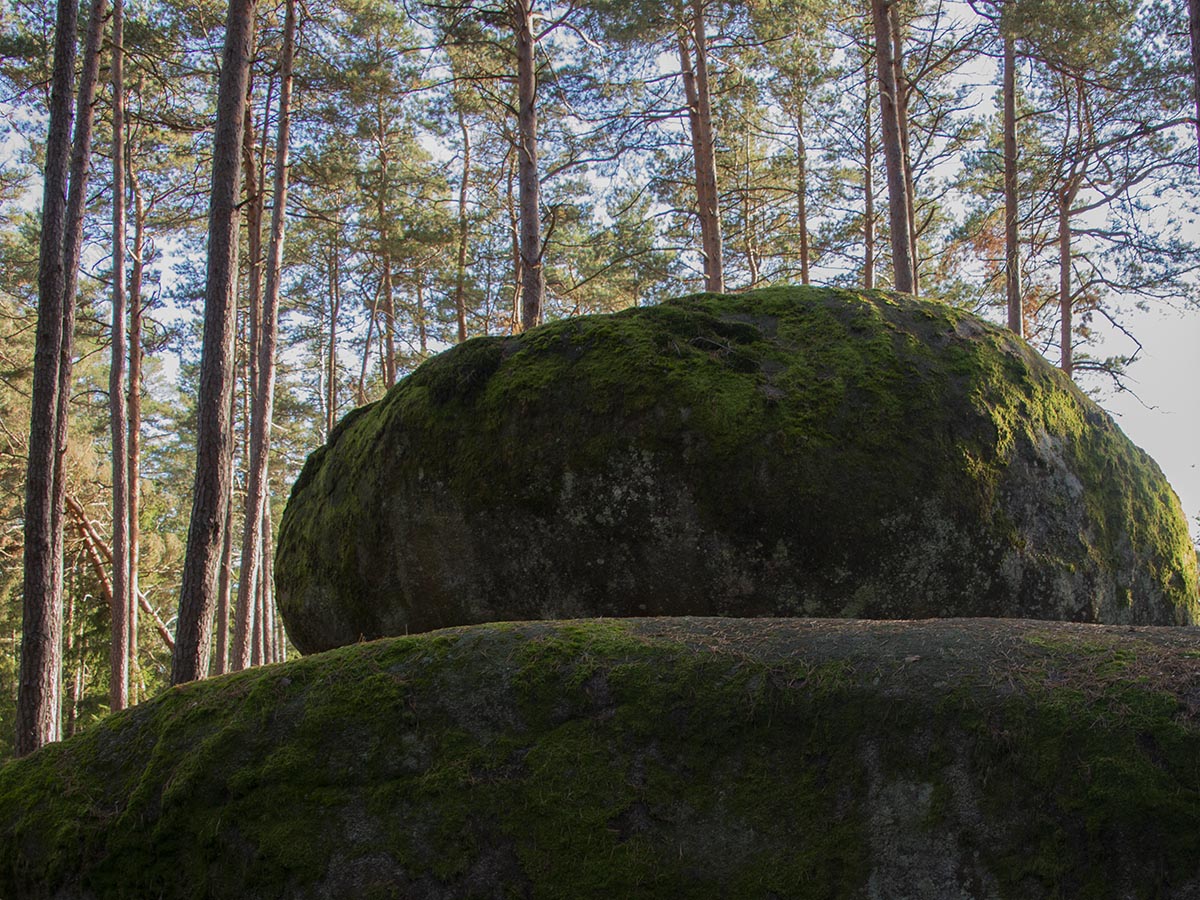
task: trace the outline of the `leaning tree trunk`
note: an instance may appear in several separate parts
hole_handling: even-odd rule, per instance
[[[538,126],[536,104],[537,85],[532,0],[518,0],[513,9],[514,27],[517,50],[518,88],[518,167],[520,226],[521,294],[521,328],[526,331],[542,321],[544,301],[544,275],[542,265],[543,248],[541,242],[540,207],[540,183],[538,169]]]
[[[899,91],[896,83],[888,0],[872,0],[872,7],[880,98],[883,150],[887,172],[889,200],[889,221],[893,259],[894,285],[896,290],[909,293],[914,292],[915,282],[905,164],[899,117]]]
[[[1016,130],[1016,114],[1015,41],[1007,32],[1004,36],[1003,111],[1004,193],[1005,197],[1005,272],[1007,319],[1008,329],[1023,337],[1023,312],[1020,263],[1018,199],[1018,150]]]
[[[257,356],[254,402],[251,416],[249,465],[241,555],[242,564],[238,586],[238,616],[233,665],[235,669],[245,668],[252,656],[246,638],[252,627],[261,637],[266,635],[262,614],[251,618],[242,612],[256,602],[263,613],[259,599],[265,595],[260,586],[264,549],[262,525],[268,486],[268,466],[276,371],[275,367],[278,327],[279,283],[284,243],[292,74],[296,25],[294,0],[287,0],[281,65],[281,87],[275,152],[274,195],[266,270],[266,287],[257,344],[251,349]]]
[[[38,290],[39,295],[25,497],[23,624],[14,752],[20,757],[58,738],[60,709],[59,693],[62,631],[62,585],[55,578],[53,524],[53,478],[57,446],[58,368],[64,327],[63,306],[67,275],[63,263],[72,112],[72,86],[76,51],[77,3],[60,1],[57,10],[53,73],[43,189],[42,230],[39,257]]]
[[[113,558],[110,669],[110,709],[116,711],[128,706],[130,676],[129,659],[131,611],[135,606],[130,592],[129,529],[128,411],[126,402],[127,318],[125,283],[125,198],[123,40],[123,0],[113,0],[111,77],[113,94],[112,283],[112,339],[109,387],[113,488]]]
[[[192,509],[182,581],[176,643],[171,679],[173,685],[203,677],[208,667],[214,604],[231,491],[233,361],[236,303],[239,172],[256,0],[230,0],[218,97],[217,124],[214,145],[204,334],[200,379],[196,470]]]

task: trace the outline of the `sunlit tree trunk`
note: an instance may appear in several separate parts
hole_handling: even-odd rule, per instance
[[[275,358],[277,343],[278,315],[288,181],[288,155],[295,32],[295,1],[287,0],[280,68],[281,84],[275,153],[272,218],[266,267],[266,288],[261,314],[261,323],[250,351],[258,361],[253,369],[256,378],[250,428],[250,448],[237,603],[238,614],[233,665],[238,670],[252,662],[253,653],[247,639],[252,631],[257,637],[252,641],[260,662],[265,658],[262,649],[265,633],[263,601],[264,592],[261,588],[262,556],[270,548],[263,543],[263,522],[268,485],[270,441],[276,373]],[[335,331],[331,326],[331,348],[335,346]],[[259,615],[250,615],[251,605],[257,606]],[[329,379],[333,385],[335,369]]]
[[[209,211],[209,237],[204,330],[199,392],[196,477],[180,597],[176,644],[171,679],[173,685],[203,677],[208,669],[213,614],[231,496],[233,353],[235,327],[239,208],[239,156],[243,142],[244,117],[254,29],[255,0],[230,0],[226,23],[214,145],[212,187]]]

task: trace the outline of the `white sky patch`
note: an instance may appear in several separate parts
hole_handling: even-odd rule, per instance
[[[1146,348],[1130,370],[1130,392],[1116,393],[1106,389],[1098,399],[1100,405],[1112,414],[1128,437],[1156,460],[1181,500],[1194,541],[1200,544],[1200,370],[1200,311],[1176,312],[1151,311],[1136,313],[1129,317],[1129,327]],[[1109,345],[1118,346],[1115,336],[1109,339]]]

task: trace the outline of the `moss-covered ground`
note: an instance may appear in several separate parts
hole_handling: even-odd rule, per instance
[[[0,768],[0,898],[107,898],[528,897],[532,898],[1127,897],[1193,896],[1200,887],[1200,646],[1195,629],[1114,628],[1019,621],[860,622],[825,620],[642,619],[488,625],[377,641],[171,690],[77,737]]]
[[[351,414],[303,469],[284,516],[278,562],[280,601],[296,646],[310,652],[366,638],[482,621],[597,615],[833,615],[883,618],[991,615],[1150,624],[1189,623],[1197,613],[1197,568],[1183,513],[1158,467],[1064,376],[1013,335],[945,304],[885,293],[815,288],[775,288],[736,295],[703,294],[624,312],[559,321],[517,336],[473,339],[429,361],[377,403]]]

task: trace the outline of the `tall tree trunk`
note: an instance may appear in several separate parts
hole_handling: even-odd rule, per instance
[[[268,491],[263,516],[263,540],[264,544],[263,565],[263,581],[267,596],[267,605],[272,626],[272,662],[280,662],[286,658],[284,637],[282,621],[277,612],[275,596],[274,561],[274,541],[270,494]]]
[[[58,367],[64,327],[63,310],[67,276],[63,263],[69,159],[71,145],[72,101],[78,6],[74,3],[59,1],[57,10],[49,124],[44,179],[38,282],[39,299],[26,481],[22,643],[15,731],[15,753],[20,757],[58,738],[60,713],[59,690],[62,630],[62,583],[55,579],[53,523],[53,477],[57,447]]]
[[[325,440],[327,441],[336,422],[337,389],[337,343],[341,301],[340,290],[340,249],[335,235],[330,262],[330,276],[331,280],[328,342],[326,357],[324,361],[325,377],[323,404],[325,408]],[[393,384],[395,377],[395,363],[393,358],[390,369]]]
[[[1059,270],[1059,301],[1061,322],[1060,335],[1060,367],[1069,376],[1073,373],[1072,319],[1071,270],[1071,245],[1069,217],[1070,213],[1070,201],[1064,191],[1059,197],[1058,220],[1058,239],[1060,255]]]
[[[66,451],[76,292],[96,87],[104,0],[94,0],[91,7],[76,108],[74,141],[71,136],[71,110],[78,11],[60,2],[57,18],[43,202],[43,227],[39,255],[39,307],[26,486],[22,646],[15,728],[15,752],[19,757],[59,738],[62,646],[64,460]]]
[[[171,679],[173,685],[203,677],[208,668],[214,603],[229,509],[232,453],[231,402],[233,395],[233,346],[235,326],[238,237],[239,154],[242,146],[246,97],[255,20],[256,0],[229,0],[219,92],[210,205],[208,260],[204,333],[200,379],[196,471],[192,509],[182,581],[176,643]]]
[[[904,155],[899,116],[899,91],[896,82],[888,0],[872,0],[872,7],[880,99],[883,148],[888,181],[889,201],[889,220],[893,260],[894,284],[896,290],[911,293],[915,290],[914,270]]]
[[[109,391],[112,445],[113,507],[113,598],[111,616],[110,686],[110,710],[124,709],[129,703],[129,681],[130,611],[134,606],[129,586],[129,541],[128,414],[126,402],[127,317],[125,283],[125,163],[123,52],[123,0],[113,0],[111,81],[113,94],[112,283],[112,337]]]
[[[252,105],[253,84],[248,88],[241,157],[247,240],[247,300],[244,313],[244,321],[247,333],[244,376],[243,427],[243,458],[250,467],[254,408],[257,402],[259,371],[257,347],[260,339],[262,314],[261,279],[262,247],[262,214],[265,207],[260,160],[257,155]],[[247,593],[246,581],[254,575],[254,564],[245,554],[247,525],[244,520],[238,583],[233,606],[233,637],[229,661],[229,671],[240,671],[250,664],[255,595],[252,583]],[[269,91],[264,113],[264,141],[269,108]],[[265,168],[265,151],[261,159],[261,165]]]
[[[899,14],[899,0],[891,0],[888,9],[888,21],[892,46],[892,62],[897,101],[896,106],[901,148],[903,156],[905,199],[908,222],[908,233],[910,244],[910,257],[912,264],[912,294],[919,294],[919,279],[920,259],[919,255],[915,189],[910,148],[908,112],[911,89],[903,70],[903,35]]]
[[[213,675],[225,674],[230,671],[230,614],[232,602],[233,562],[233,507],[232,498],[225,513],[227,517],[223,534],[217,586],[216,615],[215,656],[211,661],[210,670]]]
[[[1011,34],[1005,33],[1003,37],[1004,50],[1003,97],[1003,136],[1005,215],[1005,272],[1007,319],[1008,328],[1018,335],[1024,336],[1020,259],[1018,193],[1018,150],[1016,130],[1016,76],[1015,42]]]
[[[251,349],[257,356],[254,402],[251,417],[249,465],[241,550],[241,566],[236,603],[238,612],[233,665],[235,669],[242,669],[253,660],[246,640],[252,622],[249,613],[252,602],[261,605],[261,558],[270,549],[264,544],[262,525],[267,494],[270,442],[276,374],[275,359],[277,344],[280,277],[285,236],[285,215],[288,180],[288,152],[295,35],[295,0],[286,3],[284,34],[280,65],[281,85],[275,152],[274,195],[266,273],[266,288],[257,343]],[[254,629],[259,635],[260,660],[265,624],[261,615],[253,617]]]
[[[144,273],[146,215],[140,183],[132,164],[131,154],[127,154],[130,189],[133,198],[134,230],[129,296],[130,317],[129,330],[129,364],[128,441],[129,515],[128,531],[130,596],[135,600],[140,597],[139,575],[140,557],[140,484],[143,360],[142,334],[143,328],[142,289]],[[140,673],[138,662],[138,602],[133,602],[130,608],[129,658],[131,665],[131,685],[139,683],[133,676]],[[133,695],[131,687],[131,703],[138,699]]]
[[[389,389],[396,383],[398,372],[396,357],[396,321],[394,291],[394,274],[392,266],[388,195],[390,184],[390,158],[386,143],[387,128],[382,98],[376,104],[375,115],[376,121],[377,160],[380,171],[376,213],[378,220],[384,318],[383,341],[384,356],[383,363],[385,384]],[[338,288],[331,284],[331,308],[338,303]],[[338,266],[336,258],[330,268],[335,270]],[[334,236],[335,257],[337,252],[337,238]]]
[[[71,592],[64,597],[64,605],[65,609],[63,630],[65,643],[63,658],[64,665],[70,664],[74,657],[75,641],[74,636],[75,614],[74,593]],[[82,694],[76,687],[81,676],[77,669],[73,678],[72,698],[74,702],[68,705],[63,726],[64,735],[69,737],[74,734],[78,708],[78,702],[74,699]]]
[[[540,214],[540,180],[538,170],[538,126],[536,104],[537,89],[533,0],[517,0],[512,6],[517,53],[518,83],[518,165],[520,224],[520,249],[522,288],[521,307],[521,328],[527,330],[539,324],[543,317],[544,294]]]
[[[809,232],[807,211],[808,174],[806,141],[804,135],[803,97],[799,97],[796,112],[797,142],[797,209],[799,232],[800,275],[802,285],[810,284],[809,259]]]
[[[682,27],[677,38],[681,70],[688,112],[696,183],[697,211],[700,223],[706,290],[719,293],[724,292],[723,253],[715,159],[715,151],[707,63],[707,44],[703,6],[703,0],[691,0],[690,31]]]
[[[458,243],[455,288],[455,305],[458,333],[457,339],[460,344],[467,339],[465,283],[469,227],[469,221],[467,207],[467,198],[471,167],[471,135],[461,108],[457,113],[463,144],[463,162],[458,201]]]
[[[516,187],[516,164],[514,158],[510,157],[506,159],[506,209],[509,221],[510,247],[513,270],[513,289],[509,333],[518,333],[521,329],[521,318],[523,287],[523,269],[520,239],[520,218],[517,210]]]
[[[1198,150],[1200,150],[1200,0],[1189,0],[1189,16],[1191,53],[1193,73],[1193,88],[1196,110],[1196,126]]]
[[[864,244],[863,287],[869,290],[875,288],[876,228],[874,192],[874,153],[873,130],[874,124],[871,100],[871,84],[870,63],[869,58],[864,71],[864,106],[863,135],[864,167],[863,171],[864,201]]]
[[[422,273],[418,270],[415,274],[415,303],[416,321],[418,328],[419,352],[423,360],[428,354],[428,330],[424,300]]]
[[[1057,217],[1059,253],[1060,367],[1069,377],[1073,374],[1074,365],[1073,354],[1073,295],[1071,271],[1072,249],[1070,218],[1072,214],[1072,208],[1082,182],[1082,176],[1073,171],[1058,192],[1058,204]]]
[[[369,360],[382,289],[381,284],[374,297],[369,311],[368,326],[361,363],[360,372],[356,387],[356,401],[358,405],[365,405],[368,401],[365,385],[369,364]]]
[[[384,324],[383,333],[383,371],[386,388],[391,388],[397,381],[397,371],[395,341],[395,310],[393,276],[390,255],[385,249],[382,254],[382,292]],[[336,240],[335,236],[335,251],[330,266],[331,277],[330,292],[330,303],[331,309],[337,304],[339,291],[336,281],[337,260]]]

